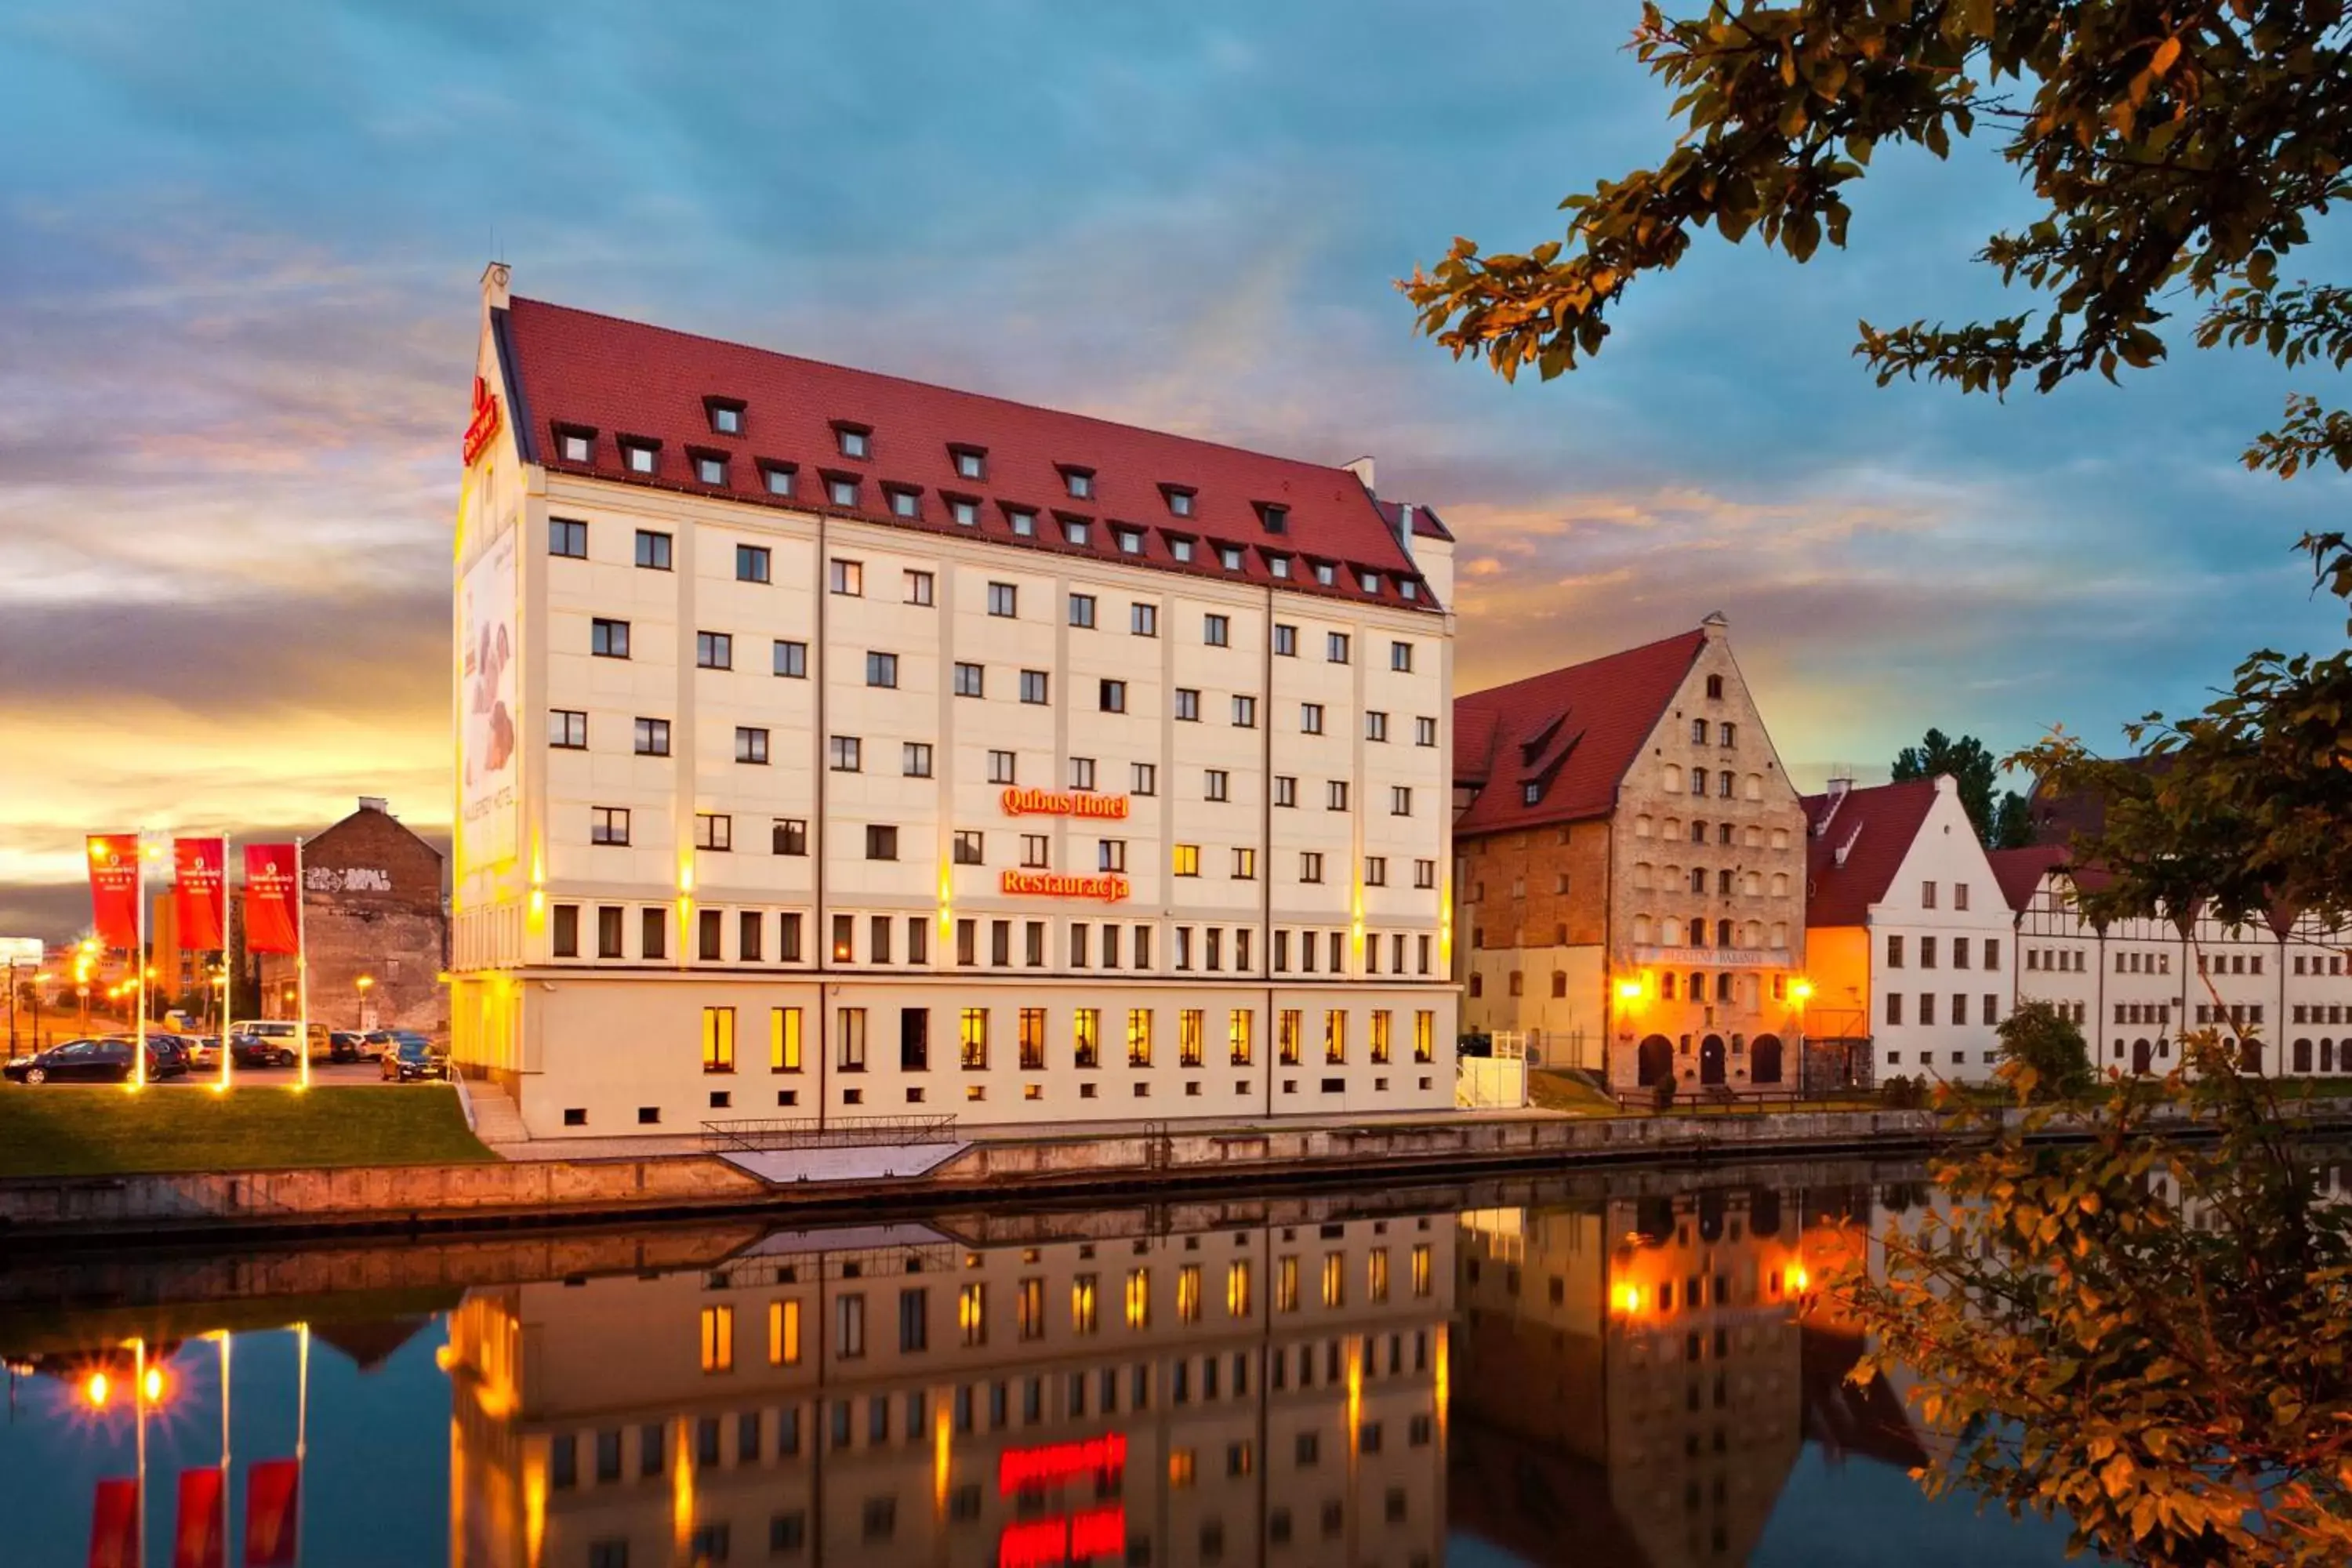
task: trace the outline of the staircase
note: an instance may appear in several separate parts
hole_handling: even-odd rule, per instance
[[[530,1135],[517,1106],[501,1086],[478,1079],[468,1079],[464,1085],[474,1112],[476,1132],[482,1142],[493,1149],[530,1142]]]

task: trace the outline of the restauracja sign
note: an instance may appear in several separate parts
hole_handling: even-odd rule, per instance
[[[1129,896],[1130,885],[1127,877],[1116,873],[1079,874],[1008,869],[1002,873],[1001,890],[1008,895],[1093,899],[1107,902],[1121,901]]]

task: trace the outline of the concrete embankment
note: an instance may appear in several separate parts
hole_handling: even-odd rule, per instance
[[[987,1201],[1087,1199],[1284,1184],[1345,1186],[1622,1163],[1775,1159],[1822,1153],[1890,1154],[1930,1149],[1945,1136],[1941,1119],[1925,1110],[1769,1113],[1696,1118],[1475,1117],[1357,1126],[1139,1127],[1082,1136],[979,1140],[920,1176],[885,1181],[768,1183],[718,1157],[694,1154],[473,1164],[0,1181],[0,1240],[190,1237],[227,1232],[300,1233],[589,1223],[672,1215],[868,1215]]]

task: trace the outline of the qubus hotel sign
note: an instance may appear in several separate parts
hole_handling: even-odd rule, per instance
[[[1132,887],[1126,876],[1113,872],[1086,874],[1008,868],[1002,873],[1001,890],[1007,895],[1097,900],[1108,903],[1128,899]],[[1129,797],[1077,791],[1059,792],[1014,787],[1003,791],[1001,807],[1010,816],[1047,816],[1112,821],[1128,819],[1130,810]]]

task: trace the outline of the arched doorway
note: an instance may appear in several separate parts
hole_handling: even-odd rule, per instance
[[[2150,1072],[2152,1060],[2152,1045],[2149,1039],[2143,1037],[2134,1040],[2132,1049],[2132,1069],[2135,1075],[2146,1075]]]
[[[1638,1084],[1644,1087],[1669,1080],[1673,1074],[1673,1050],[1671,1043],[1664,1036],[1654,1034],[1641,1041],[1637,1052]]]
[[[1722,1085],[1726,1080],[1726,1046],[1722,1036],[1710,1034],[1702,1040],[1700,1051],[1700,1081],[1702,1085]]]
[[[2246,1037],[2238,1041],[2242,1072],[2259,1076],[2264,1073],[2263,1044],[2259,1038]]]
[[[1749,1047],[1751,1081],[1760,1085],[1769,1084],[1777,1085],[1782,1081],[1782,1044],[1776,1035],[1766,1034],[1758,1037]]]
[[[2294,1071],[2299,1074],[2311,1072],[2312,1068],[2312,1042],[2308,1037],[2296,1039],[2293,1044],[2293,1055]]]

